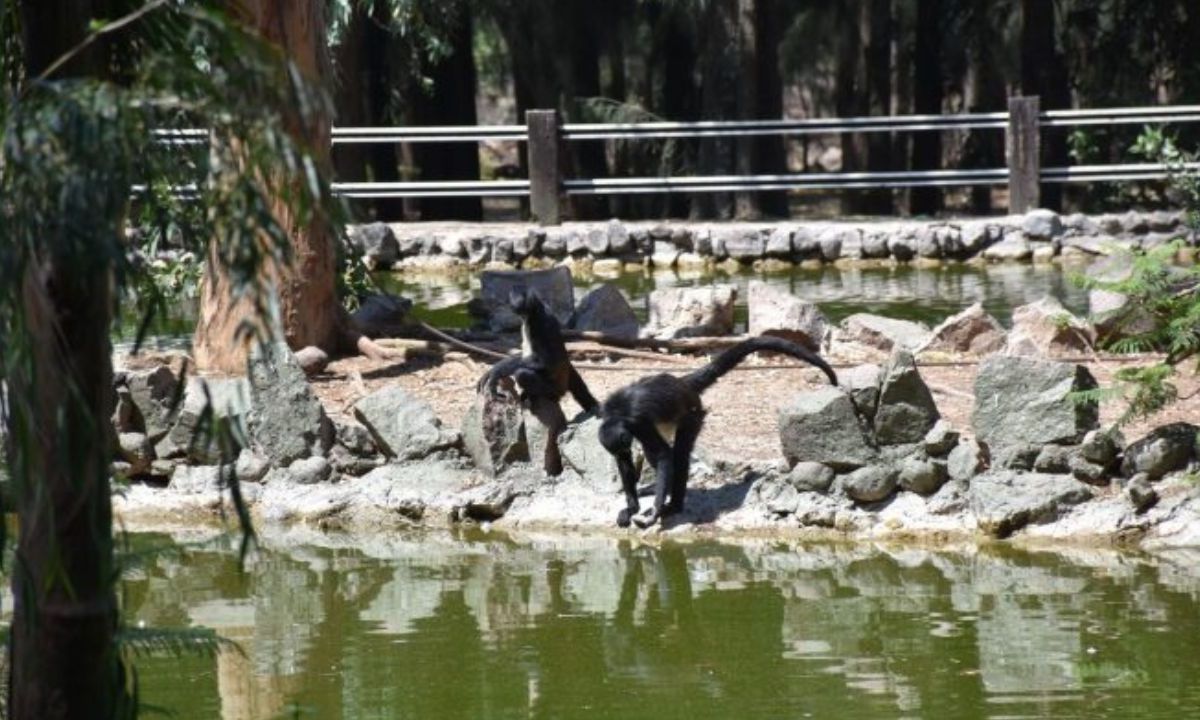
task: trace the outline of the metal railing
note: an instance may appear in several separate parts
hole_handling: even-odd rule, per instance
[[[1009,185],[1010,212],[1022,212],[1037,205],[1041,184],[1155,180],[1166,177],[1171,169],[1154,163],[1041,167],[1039,154],[1041,128],[1200,122],[1200,105],[1039,111],[1039,98],[1010,98],[1008,112],[820,119],[625,123],[560,123],[556,110],[528,110],[525,125],[410,127],[337,127],[332,130],[332,145],[375,144],[514,142],[525,144],[529,180],[475,180],[388,182],[341,182],[333,184],[334,191],[351,198],[528,197],[533,215],[546,225],[559,223],[563,198],[584,195],[726,192],[800,189],[811,190]],[[621,140],[633,141],[945,131],[962,130],[1005,130],[1007,167],[976,169],[846,172],[813,172],[778,174],[662,177],[572,178],[562,176],[561,145],[572,142]],[[206,143],[205,130],[158,130],[161,141],[174,144]]]

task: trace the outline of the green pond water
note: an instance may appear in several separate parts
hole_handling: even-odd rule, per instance
[[[781,273],[757,273],[748,269],[734,274],[719,273],[629,272],[610,277],[577,278],[576,299],[580,299],[586,291],[602,283],[612,282],[624,293],[641,320],[646,320],[646,296],[656,288],[679,286],[701,286],[721,283],[738,285],[739,293],[735,316],[743,330],[746,322],[746,287],[751,281],[760,280],[816,303],[834,322],[856,312],[869,312],[934,324],[976,302],[981,302],[987,310],[1008,325],[1012,308],[1051,295],[1075,313],[1087,313],[1087,294],[1070,279],[1082,268],[1053,265],[1006,264],[985,266],[953,264],[931,269],[907,267],[860,269],[827,268],[808,270],[797,268]],[[381,288],[414,300],[416,316],[439,327],[466,328],[472,323],[465,306],[479,291],[478,273],[446,277],[424,277],[382,272],[375,277]],[[196,316],[196,302],[181,301],[169,307],[167,315],[154,326],[148,348],[188,348]],[[137,318],[130,316],[123,320],[117,339],[118,346],[128,346],[137,332]]]
[[[225,652],[215,658],[141,659],[138,664],[144,701],[186,718],[655,718],[1200,718],[1200,553],[1148,556],[1082,550],[1028,553],[998,546],[937,550],[869,545],[800,545],[774,541],[644,545],[632,539],[439,533],[350,538],[297,530],[265,540],[242,574],[232,547],[198,546],[154,558],[125,581],[122,592],[129,621],[155,627],[207,626],[239,644],[243,653]],[[137,535],[134,546],[172,546],[164,536]]]

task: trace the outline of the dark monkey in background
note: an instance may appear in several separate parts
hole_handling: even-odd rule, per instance
[[[646,517],[636,519],[640,526],[650,526],[661,516],[681,511],[683,507],[692,451],[703,425],[705,414],[701,399],[702,393],[749,355],[762,349],[789,355],[819,368],[835,386],[838,382],[833,369],[815,353],[799,345],[777,338],[764,336],[744,341],[723,352],[705,367],[682,377],[662,373],[641,379],[613,393],[601,406],[600,443],[616,458],[627,505],[618,515],[617,525],[627,527],[639,511],[637,475],[631,452],[632,441],[636,439],[655,469],[656,483],[654,505]]]
[[[548,430],[543,469],[550,475],[560,475],[563,468],[557,440],[568,423],[560,405],[561,399],[568,391],[586,412],[595,413],[599,408],[599,404],[569,360],[559,323],[535,291],[518,288],[511,292],[509,302],[512,309],[522,320],[521,328],[522,346],[520,356],[507,358],[493,365],[478,383],[477,391],[494,394],[500,379],[511,377],[515,383],[521,400]]]

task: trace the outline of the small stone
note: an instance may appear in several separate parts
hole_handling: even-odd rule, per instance
[[[1025,471],[1032,470],[1041,451],[1041,446],[1030,444],[1018,444],[1000,447],[993,457],[993,467],[1012,470]]]
[[[311,485],[321,483],[329,479],[331,472],[331,467],[329,463],[324,457],[316,456],[297,460],[288,465],[288,471],[295,483],[303,485]]]
[[[861,503],[872,503],[884,500],[894,494],[898,486],[898,473],[895,468],[888,466],[874,465],[861,468],[841,477],[839,481],[843,492],[854,501]]]
[[[588,230],[584,238],[584,244],[588,253],[597,258],[606,254],[609,249],[609,237],[607,227],[593,227]]]
[[[1063,233],[1063,225],[1060,216],[1051,210],[1037,209],[1026,213],[1022,222],[1022,230],[1029,238],[1041,240],[1049,240]]]
[[[781,258],[786,259],[792,257],[792,232],[790,228],[784,227],[777,227],[772,229],[768,237],[765,250],[765,256],[773,258]]]
[[[959,444],[960,433],[952,429],[945,420],[939,419],[929,431],[923,440],[924,451],[931,457],[945,457]]]
[[[900,464],[898,480],[899,487],[904,490],[927,496],[936,493],[948,479],[948,471],[946,463],[911,455]]]
[[[863,420],[873,424],[878,404],[882,370],[877,364],[863,364],[838,373],[839,386],[848,392],[856,410]]]
[[[1150,481],[1156,481],[1168,473],[1182,469],[1195,457],[1198,427],[1189,423],[1175,423],[1157,428],[1141,439],[1126,447],[1121,470],[1123,475],[1130,477],[1140,473],[1145,473]]]
[[[1035,460],[1033,466],[1037,472],[1056,474],[1067,473],[1071,471],[1071,462],[1074,452],[1069,446],[1055,445],[1051,444],[1042,447]]]
[[[986,248],[982,254],[983,258],[990,261],[1005,262],[1016,262],[1029,260],[1034,252],[1029,242],[1022,232],[1011,232],[1006,234],[1002,240]]]
[[[1056,298],[1047,296],[1041,300],[1013,309],[1013,324],[1004,353],[1010,355],[1037,356],[1063,354],[1073,355],[1092,352],[1094,345],[1094,332],[1089,324],[1066,310]]]
[[[250,449],[243,449],[236,460],[235,469],[235,475],[240,482],[247,483],[261,482],[271,467],[266,458]]]
[[[1150,484],[1149,476],[1143,473],[1139,473],[1129,480],[1126,486],[1126,492],[1137,513],[1144,513],[1156,504],[1159,499],[1158,493]]]
[[[154,450],[147,436],[141,433],[122,433],[117,436],[121,459],[129,464],[128,476],[137,476],[145,474],[149,471],[152,463],[155,458]]]
[[[348,421],[335,423],[335,431],[337,442],[349,452],[360,457],[374,457],[378,451],[369,431],[360,424]]]
[[[888,352],[898,348],[913,351],[925,345],[930,337],[930,329],[922,323],[894,319],[867,313],[856,313],[844,319],[839,326],[838,340],[856,343]]]
[[[834,480],[835,474],[833,469],[823,464],[815,462],[799,462],[791,470],[788,475],[788,480],[792,486],[801,491],[808,491],[822,493],[827,492]]]
[[[986,355],[1003,349],[1007,341],[1007,333],[997,320],[985,312],[981,303],[975,303],[963,311],[948,318],[936,327],[920,350]]]
[[[615,219],[611,219],[607,225],[607,232],[609,251],[615,255],[619,255],[627,253],[634,249],[633,242],[629,230],[623,223]]]
[[[352,228],[348,231],[350,242],[359,249],[368,265],[374,268],[385,268],[389,266],[399,258],[399,245],[391,227],[385,223],[377,222]]]
[[[1106,468],[1101,465],[1089,462],[1079,455],[1075,455],[1070,458],[1069,465],[1070,471],[1073,476],[1080,481],[1090,485],[1102,486],[1107,485],[1109,481],[1107,475]]]
[[[1123,438],[1119,432],[1114,430],[1110,431],[1092,430],[1085,435],[1079,449],[1079,455],[1089,462],[1105,467],[1110,467],[1116,461],[1124,443]]]
[[[967,483],[976,475],[988,468],[990,460],[986,447],[973,439],[968,439],[955,447],[948,456],[948,471],[952,480],[961,483]]]
[[[911,353],[905,350],[899,350],[893,353],[883,368],[879,400],[874,419],[875,441],[881,445],[892,445],[920,442],[939,419],[940,414],[929,389],[921,377]]]
[[[296,352],[295,357],[305,375],[310,377],[324,371],[330,360],[328,354],[320,348],[315,346],[308,346]]]

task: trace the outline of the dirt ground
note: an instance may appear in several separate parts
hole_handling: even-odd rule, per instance
[[[823,374],[790,360],[751,357],[703,396],[709,412],[699,443],[700,452],[711,459],[739,461],[775,459],[781,457],[775,413],[793,393],[825,384]],[[313,379],[314,388],[332,417],[347,417],[358,399],[385,386],[398,385],[430,403],[445,424],[457,427],[471,402],[476,382],[488,365],[453,352],[443,359],[417,358],[401,362],[380,362],[358,357],[333,362],[324,374]],[[973,359],[951,364],[926,362],[918,360],[922,376],[931,388],[942,415],[957,429],[969,435],[973,402],[972,389],[979,362]],[[596,398],[602,399],[618,388],[653,372],[686,372],[703,364],[702,357],[676,357],[674,362],[638,358],[611,360],[597,358],[576,363]],[[1174,421],[1195,421],[1200,415],[1200,380],[1186,372],[1177,383],[1182,400],[1153,418],[1129,425],[1124,431],[1127,439],[1135,440],[1151,428]],[[1133,361],[1117,358],[1101,358],[1086,364],[1103,387],[1117,369]],[[884,356],[866,354],[853,357],[828,357],[838,370],[865,361],[882,362]],[[1120,414],[1123,407],[1114,400],[1101,407],[1102,424],[1112,423]],[[564,410],[570,418],[580,409],[569,397],[564,400]]]

